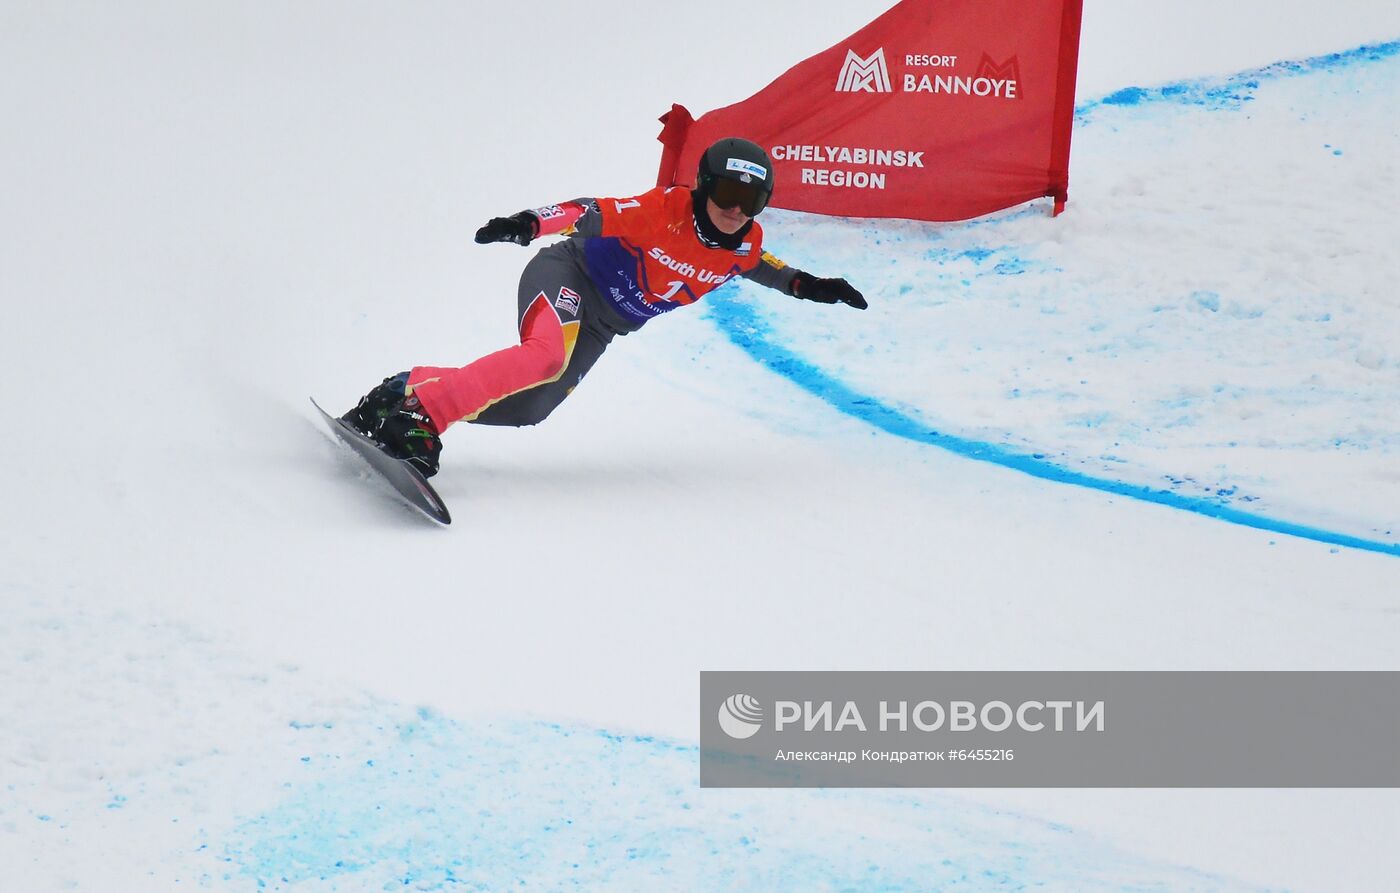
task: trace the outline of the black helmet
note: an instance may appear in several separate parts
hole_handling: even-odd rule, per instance
[[[732,137],[719,140],[707,149],[701,157],[697,178],[697,186],[703,197],[714,200],[720,208],[739,207],[748,217],[756,217],[767,205],[772,195],[773,177],[772,163],[767,153],[757,144],[745,139]]]

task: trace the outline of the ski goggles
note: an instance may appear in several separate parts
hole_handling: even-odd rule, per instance
[[[768,190],[756,183],[746,183],[732,179],[716,177],[713,182],[709,197],[721,209],[737,208],[750,217],[756,217],[766,206],[771,194]]]

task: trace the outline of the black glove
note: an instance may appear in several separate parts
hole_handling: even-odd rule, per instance
[[[498,217],[492,219],[476,232],[475,241],[481,244],[496,242],[512,242],[523,246],[529,245],[538,232],[538,219],[529,212],[523,211],[507,218]]]
[[[843,278],[817,278],[799,270],[792,281],[790,291],[794,297],[827,304],[843,303],[860,310],[867,309],[868,305],[861,293],[852,286]]]

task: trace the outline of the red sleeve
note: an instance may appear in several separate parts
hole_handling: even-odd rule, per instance
[[[584,215],[586,208],[583,200],[576,200],[529,210],[538,220],[538,237],[563,232],[571,227]]]

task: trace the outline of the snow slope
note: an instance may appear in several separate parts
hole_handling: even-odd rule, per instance
[[[1088,4],[1069,214],[1011,214],[974,227],[773,218],[773,247],[816,272],[848,274],[873,300],[866,316],[740,290],[618,342],[577,393],[540,429],[451,431],[439,484],[458,521],[433,531],[363,487],[311,423],[305,394],[344,405],[384,374],[413,364],[464,361],[509,340],[521,250],[468,244],[484,218],[559,197],[640,190],[653,179],[657,114],[679,99],[696,111],[733,101],[879,11],[784,0],[744,10],[749,25],[716,42],[713,10],[613,1],[517,10],[304,2],[288,9],[150,2],[137,8],[12,3],[0,8],[0,92],[7,110],[0,244],[5,380],[41,386],[0,446],[5,499],[0,575],[0,874],[24,889],[307,889],[455,888],[728,889],[1394,889],[1400,800],[1393,791],[700,792],[693,787],[696,672],[732,668],[1397,668],[1399,565],[1393,556],[1292,537],[969,460],[837,410],[811,379],[775,374],[735,332],[741,309],[823,376],[965,437],[1043,450],[1064,467],[1101,460],[1101,437],[1152,428],[1093,474],[1144,487],[1171,473],[1194,499],[1233,485],[1280,518],[1383,542],[1395,503],[1394,202],[1394,60],[1262,82],[1248,109],[1094,102],[1126,88],[1207,79],[1400,38],[1400,14],[1384,4]],[[1080,383],[1039,353],[1047,343],[1080,351],[1113,339],[1121,362]],[[1326,188],[1271,192],[1285,161]],[[1355,202],[1361,171],[1377,176],[1372,203]],[[1191,425],[1161,425],[1173,397]],[[1255,166],[1222,156],[1223,145],[1250,149]],[[995,272],[1011,256],[1030,262],[1019,276]],[[1011,375],[1044,383],[1013,398]],[[1131,340],[1154,321],[1151,346]]]

